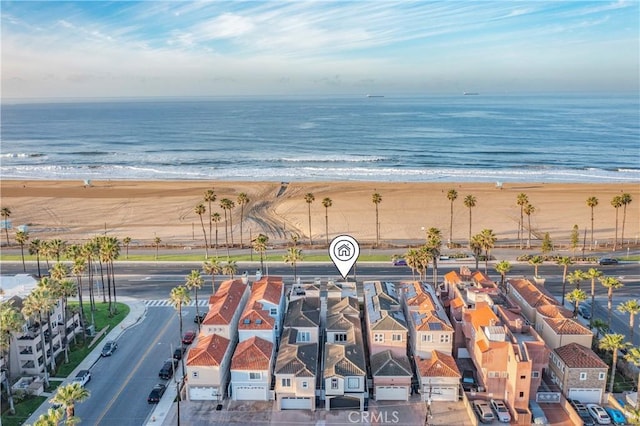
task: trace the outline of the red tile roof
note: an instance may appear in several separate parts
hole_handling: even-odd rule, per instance
[[[559,347],[554,350],[558,356],[565,364],[569,368],[608,368],[607,364],[599,358],[595,352],[589,348],[583,346],[576,343],[571,343],[564,346]]]
[[[562,318],[544,318],[544,320],[557,334],[570,335],[593,335],[592,331],[571,318]]]
[[[229,325],[232,319],[234,314],[238,309],[244,293],[247,287],[240,279],[224,281],[219,290],[209,298],[209,310],[205,318],[202,323],[204,325]]]
[[[535,307],[547,305],[561,305],[546,289],[538,287],[526,279],[520,278],[522,279],[509,279],[508,282],[522,297],[530,306]]]
[[[249,339],[241,342],[237,345],[235,352],[232,358],[231,369],[236,370],[268,370],[273,352],[273,343],[256,336],[254,336]]]
[[[282,277],[276,276],[264,276],[260,280],[253,283],[249,303],[253,304],[253,302],[262,300],[267,301],[275,305],[279,305],[284,285],[283,282]]]
[[[419,357],[415,357],[416,365],[421,377],[456,377],[460,379],[461,375],[454,358],[452,356],[442,352],[434,350],[432,351],[430,359],[423,359]]]
[[[275,329],[275,319],[270,316],[270,312],[263,308],[262,300],[278,306],[283,295],[283,282],[281,277],[271,276],[266,276],[253,284],[249,298],[244,311],[241,316],[237,327],[244,330],[253,329]],[[255,322],[259,319],[259,323]]]
[[[216,334],[206,336],[201,334],[196,345],[189,350],[187,358],[187,366],[220,366],[228,347],[229,347],[230,340]]]

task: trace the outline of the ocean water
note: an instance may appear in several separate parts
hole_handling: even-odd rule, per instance
[[[159,179],[302,181],[364,180],[370,181],[585,182],[617,182],[640,181],[640,104],[638,95],[480,95],[476,96],[386,97],[268,98],[102,100],[78,102],[18,103],[2,102],[0,172],[2,179]]]

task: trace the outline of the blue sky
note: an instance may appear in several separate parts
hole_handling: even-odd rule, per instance
[[[3,98],[80,97],[282,95],[403,94],[422,95],[468,91],[500,93],[556,91],[639,91],[640,13],[638,1],[553,2],[535,1],[445,1],[441,2],[337,1],[186,2],[182,1],[111,2],[93,1],[61,2],[1,1],[2,93]]]

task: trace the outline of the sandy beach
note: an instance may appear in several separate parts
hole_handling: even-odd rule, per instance
[[[213,189],[217,197],[211,208],[223,218],[218,224],[218,242],[225,242],[225,212],[220,206],[220,199],[227,198],[237,203],[228,220],[233,226],[233,240],[237,246],[240,241],[241,209],[237,202],[238,193],[246,193],[250,201],[244,207],[243,240],[246,245],[250,237],[264,232],[274,244],[290,241],[292,234],[299,235],[301,242],[308,242],[308,207],[304,195],[311,192],[316,200],[310,205],[313,244],[326,242],[324,198],[330,198],[333,204],[328,209],[329,238],[342,233],[350,234],[364,244],[375,242],[375,205],[372,201],[373,192],[380,194],[379,215],[381,244],[400,245],[419,242],[424,236],[424,229],[435,227],[441,230],[445,242],[449,239],[450,207],[447,192],[453,188],[459,194],[453,205],[453,241],[465,244],[469,234],[469,210],[462,201],[469,194],[476,198],[476,206],[471,209],[472,234],[491,228],[498,238],[498,243],[516,242],[521,209],[516,202],[518,194],[524,193],[535,210],[530,217],[533,236],[548,232],[554,242],[567,245],[573,225],[578,225],[582,239],[586,228],[588,245],[591,231],[591,210],[586,203],[587,198],[596,197],[599,202],[594,211],[594,238],[600,246],[613,242],[616,224],[616,209],[610,204],[614,196],[629,192],[633,200],[626,208],[625,240],[636,243],[640,232],[640,183],[590,184],[506,183],[500,188],[488,183],[312,182],[305,183],[206,181],[93,181],[89,187],[78,181],[2,180],[1,185],[1,205],[10,209],[13,228],[26,224],[31,239],[60,238],[69,242],[80,242],[104,232],[119,238],[132,237],[132,245],[151,245],[155,237],[160,237],[163,245],[194,246],[203,244],[202,227],[194,206],[203,201],[205,190]],[[618,210],[618,238],[622,229],[623,207]],[[203,215],[205,228],[209,232],[208,211]]]

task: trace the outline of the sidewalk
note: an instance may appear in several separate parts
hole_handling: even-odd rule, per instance
[[[120,324],[108,333],[103,341],[112,340],[116,341],[126,330],[136,325],[144,316],[146,312],[146,307],[143,301],[131,298],[124,297],[117,300],[126,304],[131,308],[129,314],[122,320]],[[93,349],[77,367],[72,372],[67,378],[63,378],[51,377],[51,380],[62,380],[61,386],[67,384],[76,376],[79,370],[90,370],[93,366],[101,357],[101,347],[98,343]],[[51,407],[51,403],[47,399],[27,420],[25,424],[31,425],[43,414]],[[42,395],[49,398],[53,394],[46,393]]]

